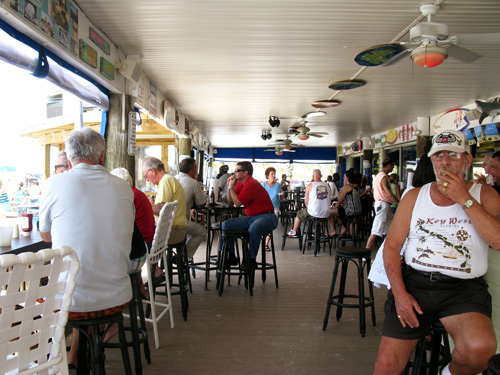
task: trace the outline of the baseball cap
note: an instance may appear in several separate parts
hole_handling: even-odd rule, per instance
[[[469,147],[467,144],[465,134],[459,131],[448,130],[442,132],[438,134],[433,137],[432,146],[428,154],[429,157],[434,154],[443,151],[452,151],[460,153],[469,152]]]

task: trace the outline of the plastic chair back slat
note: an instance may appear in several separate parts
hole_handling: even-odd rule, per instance
[[[17,255],[0,255],[0,367],[3,373],[24,375],[33,374],[68,374],[65,338],[65,327],[75,285],[75,279],[79,269],[79,262],[76,254],[68,245],[57,248],[42,250],[36,253],[24,253]]]

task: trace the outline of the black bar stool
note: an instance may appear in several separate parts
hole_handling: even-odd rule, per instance
[[[299,227],[296,233],[298,235],[295,237],[289,237],[288,234],[288,227],[289,223],[291,224],[291,228],[293,228],[294,221],[297,213],[297,211],[287,211],[282,214],[282,216],[284,220],[284,229],[282,237],[282,244],[281,249],[284,250],[287,238],[290,239],[298,239],[299,241],[299,248],[302,253],[302,236],[300,226]]]
[[[131,375],[131,366],[127,346],[127,341],[123,321],[123,315],[120,311],[120,313],[100,318],[83,320],[72,320],[67,322],[67,327],[71,328],[75,328],[79,330],[78,370],[78,375],[87,375],[91,369],[93,375],[105,375],[105,368],[104,364],[105,360],[104,347],[103,340],[110,328],[116,323],[118,326],[118,333],[123,362],[126,375]],[[101,333],[101,325],[107,325],[105,329]]]
[[[136,375],[142,375],[142,366],[140,345],[143,344],[145,357],[148,364],[152,363],[148,341],[148,336],[143,305],[143,296],[141,290],[141,271],[129,275],[131,283],[133,296],[129,304],[129,313],[130,327],[125,326],[125,330],[131,332],[131,340],[126,342],[128,347],[133,347],[135,370]],[[117,343],[105,343],[104,348],[119,348],[121,344]]]
[[[244,276],[245,287],[249,290],[250,296],[253,296],[253,288],[255,272],[242,272],[240,266],[242,263],[247,271],[249,268],[249,259],[248,252],[249,232],[245,228],[244,230],[222,230],[222,238],[223,244],[220,256],[219,257],[219,266],[217,272],[217,288],[219,292],[219,296],[222,296],[224,289],[224,280],[226,275],[229,277],[236,274],[240,277]],[[238,260],[238,266],[232,267],[229,263],[229,251],[228,240],[233,238],[234,242],[235,255]],[[238,239],[241,241],[242,257],[240,257],[239,252]],[[236,273],[232,272],[236,269]]]
[[[437,375],[439,374],[438,370],[448,364],[451,360],[451,353],[448,335],[444,327],[440,321],[436,320],[432,325],[431,330],[431,337],[430,341],[425,337],[419,340],[414,350],[413,360],[409,361],[404,371],[403,375],[410,375],[410,369],[413,368],[411,374],[416,375],[426,374],[429,375]],[[427,355],[430,351],[430,357]]]
[[[359,230],[361,229],[356,230],[356,226],[358,226],[358,216],[346,216],[343,220],[343,224],[346,228],[346,234],[339,236],[339,241],[342,247],[345,247],[346,242],[351,242],[354,247],[361,244],[361,240],[359,236]]]
[[[371,265],[371,251],[364,248],[345,248],[341,249],[336,249],[335,263],[330,291],[322,330],[326,330],[328,323],[331,305],[337,306],[336,318],[338,322],[342,315],[342,310],[344,307],[349,308],[355,308],[359,309],[359,323],[361,336],[364,337],[366,332],[365,313],[365,308],[371,307],[372,315],[372,324],[376,327],[376,322],[374,306],[374,296],[372,283],[368,280],[369,296],[365,296],[365,269],[367,277],[369,273]],[[345,294],[346,280],[349,262],[353,263],[357,266],[358,288],[358,294]],[[340,281],[339,293],[334,295],[336,280],[340,263],[342,266]],[[358,303],[345,303],[343,299],[350,298],[358,299]]]
[[[171,292],[171,295],[179,295],[181,299],[181,305],[183,318],[186,322],[189,306],[188,295],[188,291],[192,292],[187,255],[186,243],[185,238],[183,241],[177,244],[169,244],[167,250],[167,263],[170,286],[179,289]],[[161,287],[166,288],[166,283],[163,277],[153,285],[154,293],[156,295],[167,295],[167,291],[156,291],[156,288]],[[177,275],[178,283],[173,283],[173,275]],[[150,270],[154,276],[155,268],[154,264],[151,270]]]
[[[304,254],[306,249],[306,248],[312,244],[314,244],[314,257],[320,252],[321,244],[325,246],[326,242],[329,246],[329,251],[331,256],[332,246],[332,238],[330,238],[329,229],[329,218],[321,218],[309,216],[304,226],[303,239],[303,245],[302,250]]]
[[[272,231],[262,236],[261,247],[261,261],[258,265],[257,270],[262,270],[262,280],[264,284],[266,280],[266,270],[274,270],[275,282],[276,288],[279,289],[278,278],[275,251],[273,236],[273,232]],[[272,263],[268,263],[266,259],[266,253],[265,245],[267,236],[271,236],[269,241],[271,250]]]
[[[218,214],[213,207],[208,207],[203,209],[206,211],[206,221],[205,225],[207,230],[206,245],[206,254],[205,261],[201,262],[190,262],[189,266],[193,272],[193,277],[195,277],[194,269],[197,269],[205,272],[205,290],[208,290],[208,283],[210,280],[210,271],[217,270],[217,255],[212,255],[212,249],[215,236],[218,235],[220,239],[220,233],[223,214],[221,210]]]

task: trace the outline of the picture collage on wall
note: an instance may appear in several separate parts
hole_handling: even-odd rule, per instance
[[[65,49],[69,51],[73,56],[78,57],[96,69],[99,60],[101,63],[100,72],[110,80],[114,80],[114,69],[113,64],[104,58],[98,59],[98,54],[96,50],[89,45],[89,43],[79,38],[79,11],[76,5],[69,0],[0,0],[0,3],[8,4],[9,8],[37,27],[48,36],[57,42]],[[110,55],[110,44],[90,26],[89,29],[89,40],[93,41],[106,55]]]

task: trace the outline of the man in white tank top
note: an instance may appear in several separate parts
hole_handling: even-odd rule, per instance
[[[500,197],[491,187],[465,180],[465,171],[471,167],[472,159],[463,133],[456,131],[445,131],[433,137],[433,145],[429,154],[438,181],[419,188],[411,189],[401,202],[387,237],[384,252],[384,262],[387,275],[392,287],[385,305],[386,316],[374,374],[398,374],[402,373],[414,347],[419,339],[428,335],[432,322],[439,319],[453,339],[455,346],[450,364],[441,370],[444,375],[474,375],[486,369],[488,360],[496,351],[496,340],[491,317],[491,297],[487,290],[487,285],[482,277],[487,271],[488,244],[500,251]],[[404,254],[405,267],[401,266],[400,250],[407,238],[408,244]]]
[[[331,190],[327,183],[321,180],[322,175],[320,169],[315,169],[313,172],[313,181],[308,184],[306,188],[304,200],[306,207],[298,212],[294,222],[294,227],[286,234],[290,237],[296,237],[297,233],[296,232],[300,226],[301,223],[307,220],[309,216],[321,218],[326,218],[330,217],[331,195]]]

